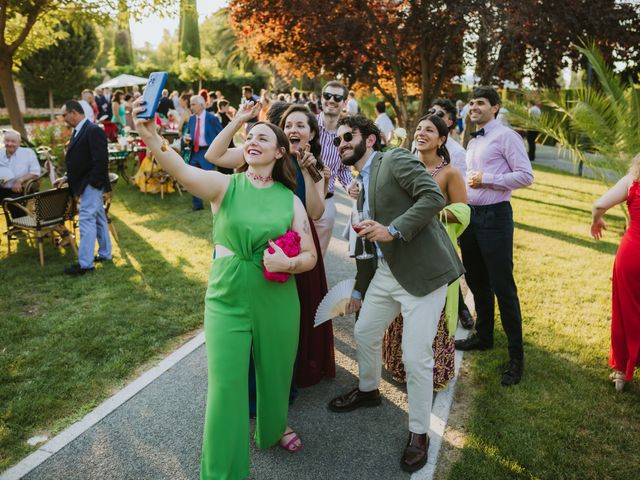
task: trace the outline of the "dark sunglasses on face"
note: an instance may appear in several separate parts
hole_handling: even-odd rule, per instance
[[[333,139],[333,143],[335,147],[339,147],[343,139],[346,142],[351,142],[349,141],[353,140],[354,135],[358,133],[359,132],[352,133],[354,132],[345,132],[343,136],[337,136]]]
[[[446,115],[445,111],[439,110],[436,111],[434,108],[430,109],[426,112],[430,115],[435,115],[441,118],[444,118]]]
[[[325,91],[322,95],[323,98],[327,101],[331,100],[332,97],[338,103],[342,102],[345,98],[343,95],[338,94],[334,94],[326,92]]]

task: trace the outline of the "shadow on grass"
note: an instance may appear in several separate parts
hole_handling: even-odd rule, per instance
[[[540,205],[549,207],[562,209],[572,213],[575,213],[582,217],[587,216],[587,218],[591,214],[588,210],[561,204],[548,202],[531,198],[527,198],[522,196],[518,196],[517,199],[521,201],[533,203]],[[624,221],[621,217],[617,219]]]
[[[471,388],[474,392],[473,415],[467,428],[468,438],[461,455],[449,473],[449,479],[605,479],[628,479],[637,477],[637,446],[640,441],[640,411],[636,408],[640,397],[640,390],[637,385],[630,385],[627,392],[617,394],[609,380],[606,364],[607,352],[604,345],[600,362],[595,365],[584,365],[575,361],[579,356],[579,347],[574,344],[565,351],[550,351],[525,342],[526,367],[522,382],[515,387],[505,388],[499,385],[500,373],[506,358],[506,341],[501,331],[496,334],[496,348],[492,351],[471,353]]]
[[[212,237],[212,214],[205,201],[205,209],[200,211],[192,212],[191,195],[185,191],[181,197],[177,192],[165,195],[165,199],[161,199],[159,194],[145,194],[133,186],[123,184],[118,192],[117,201],[130,213],[138,218],[141,226],[157,232],[165,230],[171,230],[178,231],[187,235],[210,241]]]
[[[122,258],[116,257],[114,262],[97,266],[96,271],[81,277],[69,277],[62,274],[64,265],[76,260],[70,251],[62,256],[46,252],[47,263],[41,269],[37,262],[37,250],[21,248],[13,255],[3,259],[0,277],[4,285],[10,285],[12,294],[3,298],[3,320],[0,324],[0,471],[33,450],[24,441],[35,432],[61,429],[104,399],[116,385],[130,377],[140,365],[167,351],[178,337],[202,325],[205,282],[186,276],[181,270],[164,259],[163,255],[135,231],[125,224],[117,222]]]
[[[582,247],[592,249],[602,253],[615,254],[618,248],[618,244],[610,243],[612,242],[590,240],[565,233],[558,231],[530,225],[519,222],[514,222],[515,228],[534,233],[546,236]]]
[[[526,189],[525,192],[529,191],[544,195],[558,199],[565,199],[574,202],[578,202],[582,203],[585,202],[584,196],[589,196],[590,198],[586,201],[589,203],[596,200],[598,196],[597,194],[590,194],[582,192],[578,195],[573,195],[569,192],[565,192],[566,189],[558,186],[554,187],[550,186],[550,190],[539,188],[538,184],[535,183]],[[520,192],[517,192],[512,195],[516,199],[522,198]]]
[[[542,182],[535,181],[532,186],[546,187],[553,190],[555,194],[559,190],[576,193],[582,195],[594,197],[598,195],[593,192],[575,189],[570,188],[565,186],[554,185]],[[549,173],[559,174],[563,173],[559,171],[555,171],[550,170]],[[576,175],[570,175],[574,177]],[[526,188],[531,188],[530,186]]]

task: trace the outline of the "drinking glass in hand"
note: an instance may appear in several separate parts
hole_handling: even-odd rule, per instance
[[[369,219],[367,212],[357,211],[352,212],[351,224],[354,231],[358,233],[366,227],[362,223],[363,221]],[[361,254],[356,256],[356,259],[363,260],[374,258],[374,255],[366,252],[366,247],[365,238],[360,237],[362,244],[363,249]]]

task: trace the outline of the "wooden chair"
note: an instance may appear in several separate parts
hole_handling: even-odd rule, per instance
[[[53,238],[56,233],[62,238],[67,235],[71,235],[71,245],[77,256],[77,248],[73,237],[65,227],[65,221],[69,219],[70,212],[74,209],[72,197],[69,188],[60,188],[35,193],[12,199],[4,199],[2,205],[8,229],[6,233],[7,237],[8,253],[11,254],[11,241],[16,238],[17,234],[22,233],[35,240],[38,244],[40,263],[44,267],[43,239],[48,236]]]
[[[178,192],[181,197],[182,195],[182,191],[181,187],[170,174],[161,168],[154,158],[153,160],[152,165],[152,170],[143,172],[145,177],[144,188],[144,193],[147,193],[147,184],[152,179],[156,180],[160,186],[161,199],[164,199],[164,192],[167,188],[168,185],[172,185]]]

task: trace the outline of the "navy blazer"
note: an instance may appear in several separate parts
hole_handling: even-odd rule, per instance
[[[108,153],[107,138],[103,129],[89,121],[86,121],[79,132],[70,141],[65,158],[68,182],[71,189],[77,196],[81,196],[88,184],[98,189],[102,189],[106,192],[111,191],[108,173]]]
[[[111,114],[109,114],[110,108],[110,102],[106,99],[104,95],[99,95],[95,97],[95,100],[99,111],[98,116],[96,120],[105,115],[109,115],[109,121],[111,117]]]
[[[204,134],[206,142],[206,145],[210,145],[222,129],[222,125],[220,121],[216,115],[206,112],[205,117],[205,129]],[[192,139],[191,142],[192,146],[195,142],[196,116],[191,114],[188,125],[189,133]]]

